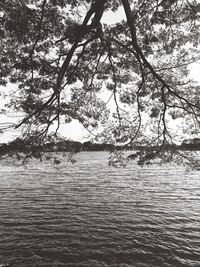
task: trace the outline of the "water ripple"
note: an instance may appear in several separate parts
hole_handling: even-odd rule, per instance
[[[108,153],[92,153],[81,153],[77,155],[77,162],[74,166],[70,163],[56,171],[52,166],[42,163],[29,165],[27,169],[2,166],[0,177],[0,266],[25,267],[54,267],[58,266],[81,267],[99,267],[104,266],[119,267],[168,267],[181,266],[194,267],[200,266],[200,219],[199,215],[200,201],[199,172],[187,172],[182,168],[176,168],[172,166],[164,167],[140,168],[132,164],[122,169],[117,169],[107,166]]]

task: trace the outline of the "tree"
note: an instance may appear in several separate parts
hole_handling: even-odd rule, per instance
[[[18,88],[18,92],[12,98],[8,108],[25,113],[24,118],[14,128],[23,128],[23,136],[24,140],[32,138],[34,144],[42,144],[51,135],[57,135],[61,123],[76,119],[98,140],[122,145],[135,144],[152,145],[157,146],[155,151],[142,156],[149,159],[156,157],[166,145],[173,144],[177,134],[171,130],[171,121],[181,118],[185,123],[187,133],[199,135],[200,117],[200,104],[199,85],[190,79],[188,65],[199,60],[200,4],[195,0],[88,0],[84,1],[76,0],[3,0],[0,5],[1,35],[1,47],[5,47],[0,52],[0,84],[5,86],[9,83],[14,83]],[[103,15],[107,12],[116,12],[124,9],[125,18],[113,24],[103,23]],[[102,93],[105,89],[110,97],[107,102],[102,100]],[[108,108],[110,102],[112,107]]]

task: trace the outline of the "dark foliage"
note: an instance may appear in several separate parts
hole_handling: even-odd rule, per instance
[[[172,121],[184,121],[185,128],[178,133],[178,138],[185,133],[199,135],[200,100],[199,87],[188,75],[188,66],[199,60],[200,4],[195,0],[139,0],[135,1],[127,0],[108,1],[104,0],[85,1],[75,0],[34,0],[17,0],[13,1],[3,0],[0,4],[0,43],[2,48],[0,52],[0,83],[3,87],[13,82],[17,87],[16,93],[11,96],[11,101],[7,108],[24,113],[24,118],[14,128],[22,128],[22,137],[24,141],[31,140],[31,146],[39,146],[48,141],[49,136],[57,136],[61,124],[77,120],[88,130],[95,140],[128,147],[129,144],[155,146],[160,147],[151,157],[157,156],[166,145],[172,145],[177,138],[177,130],[170,129]],[[120,10],[124,10],[125,17],[116,23],[104,23],[104,14],[114,14]],[[110,96],[104,101],[102,96],[103,92]],[[149,155],[145,153],[144,160],[150,161]]]

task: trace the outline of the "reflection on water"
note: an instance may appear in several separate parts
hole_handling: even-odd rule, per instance
[[[167,167],[161,167],[139,168],[133,164],[121,169],[108,167],[106,159],[109,155],[103,152],[99,153],[94,152],[77,154],[77,163],[73,165],[69,163],[67,167],[59,170],[41,164],[37,166],[31,165],[26,169],[10,167],[1,167],[0,182],[0,266],[32,267],[49,266],[80,266],[93,267],[108,266],[115,267],[119,266],[124,267],[134,266],[138,267],[189,266],[200,266],[200,191],[199,172],[193,172],[186,173],[183,168]]]

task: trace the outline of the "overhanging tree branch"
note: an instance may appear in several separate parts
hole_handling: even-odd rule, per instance
[[[70,63],[76,49],[77,49],[78,45],[81,40],[83,36],[82,35],[78,35],[68,54],[61,67],[58,74],[57,81],[56,85],[54,89],[54,92],[50,98],[38,109],[37,109],[27,117],[22,120],[15,128],[18,128],[32,117],[37,114],[40,115],[44,108],[54,101],[56,96],[60,94],[61,87],[63,79],[66,73],[68,67]],[[91,23],[92,27],[94,27],[98,25],[102,16],[104,7],[106,0],[96,0],[92,5],[90,9],[87,13],[80,28],[80,29],[84,29],[91,18],[94,13],[95,15],[94,19],[95,18],[94,22]],[[40,37],[41,30],[43,17],[44,15],[44,9],[46,2],[46,0],[43,1],[42,9],[42,13],[41,20],[39,26],[39,30],[38,37],[33,47],[34,49]],[[34,51],[33,48],[32,51]]]

